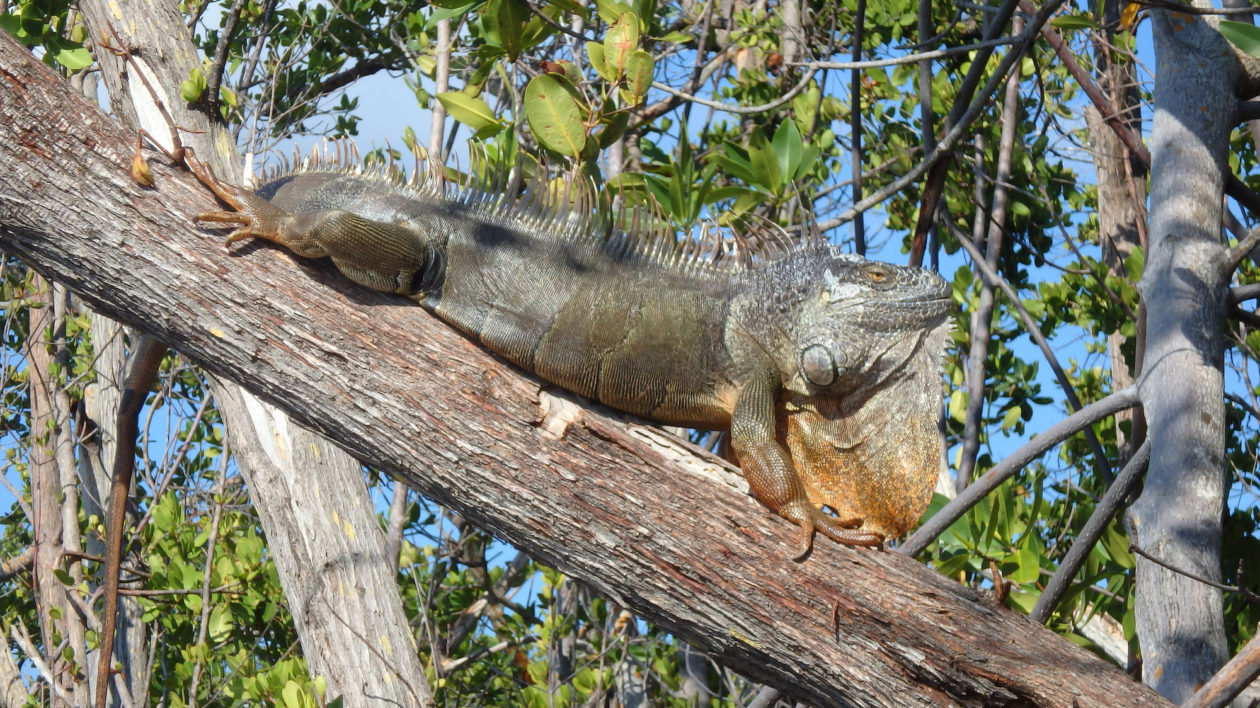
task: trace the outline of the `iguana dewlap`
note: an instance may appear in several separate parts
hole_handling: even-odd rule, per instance
[[[941,399],[940,368],[951,298],[948,285],[933,272],[864,260],[820,243],[798,247],[778,259],[747,263],[698,255],[661,236],[617,228],[601,210],[554,205],[542,190],[465,190],[449,199],[435,180],[407,184],[388,176],[345,173],[326,166],[273,178],[255,192],[219,183],[204,171],[200,176],[234,211],[201,215],[201,219],[238,225],[227,242],[260,237],[309,258],[329,257],[348,278],[377,290],[407,295],[487,348],[539,377],[610,406],[665,424],[705,429],[730,429],[730,444],[757,499],[800,527],[799,552],[807,553],[815,529],[841,543],[872,546],[903,533],[918,521],[932,495],[940,455],[935,422]]]

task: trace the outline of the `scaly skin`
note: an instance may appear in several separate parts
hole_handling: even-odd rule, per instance
[[[541,378],[616,408],[673,426],[730,430],[732,448],[756,498],[799,527],[797,555],[807,555],[815,530],[845,545],[877,546],[915,524],[930,498],[939,458],[935,420],[940,399],[939,362],[949,306],[947,285],[936,274],[836,254],[825,246],[806,247],[756,269],[738,269],[648,252],[596,233],[591,224],[574,224],[566,215],[544,218],[519,205],[469,206],[401,188],[384,179],[327,172],[298,173],[275,180],[254,192],[218,182],[203,165],[193,170],[233,211],[202,214],[200,220],[236,225],[227,244],[253,238],[268,240],[309,259],[327,257],[350,279],[374,289],[406,295],[496,353]],[[895,405],[879,415],[851,403],[869,399]],[[822,512],[826,503],[838,516]]]

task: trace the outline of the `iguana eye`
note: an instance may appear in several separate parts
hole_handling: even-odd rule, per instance
[[[831,354],[823,345],[812,345],[801,352],[800,359],[800,368],[802,373],[809,382],[817,386],[827,386],[834,382],[836,375],[836,364]]]
[[[867,270],[867,276],[872,282],[879,283],[883,282],[889,277],[889,272],[884,268],[876,266],[877,267],[872,267]]]

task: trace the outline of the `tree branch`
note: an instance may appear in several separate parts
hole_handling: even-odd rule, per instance
[[[1140,402],[1136,387],[1129,387],[1088,405],[1052,426],[1004,459],[974,482],[918,529],[898,548],[899,552],[912,556],[916,555],[981,499],[1027,464],[1070,436],[1099,420],[1122,410],[1132,407]]]
[[[898,554],[864,551],[819,541],[808,563],[789,561],[796,530],[751,499],[728,467],[671,436],[594,408],[558,421],[538,408],[553,396],[407,301],[354,287],[324,265],[296,260],[271,248],[250,246],[230,254],[190,223],[194,214],[214,208],[211,198],[190,176],[154,161],[155,188],[143,190],[129,176],[131,138],[95,107],[87,106],[43,65],[9,38],[2,37],[0,55],[0,246],[63,282],[94,307],[161,338],[211,371],[236,380],[343,445],[362,460],[406,481],[420,492],[708,652],[717,660],[797,699],[819,705],[919,705],[1029,702],[1043,705],[1160,703],[1156,696],[1108,664],[1012,612],[996,610],[968,590]]]

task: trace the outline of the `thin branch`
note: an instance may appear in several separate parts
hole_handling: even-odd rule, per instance
[[[1238,304],[1245,301],[1253,299],[1260,298],[1260,284],[1251,284],[1231,288],[1229,295],[1229,302],[1232,304]]]
[[[862,196],[862,122],[861,99],[862,73],[860,69],[854,68],[851,75],[850,96],[851,166],[853,188],[853,201],[859,201]],[[864,30],[866,9],[866,0],[857,0],[855,15],[855,25],[852,38],[852,54],[854,65],[860,62]],[[860,211],[853,220],[854,249],[857,255],[866,257],[866,241],[863,215]]]
[[[979,50],[995,48],[1017,42],[1019,37],[1002,37],[945,49],[914,53],[892,58],[848,61],[849,62],[830,61],[791,62],[790,65],[819,69],[858,70],[910,64],[970,53]]]
[[[969,127],[989,105],[989,100],[1027,48],[1035,39],[1040,29],[1066,0],[1050,0],[1029,21],[1027,29],[1012,44],[1012,48],[1004,57],[986,83],[955,124],[951,126],[933,151],[906,173],[836,217],[835,222],[839,224],[847,223],[858,213],[880,204],[921,177],[938,162],[951,154],[953,150],[968,131]]]
[[[1234,586],[1209,579],[1173,565],[1170,563],[1155,556],[1141,548],[1137,543],[1131,540],[1128,547],[1130,551],[1159,566],[1174,573],[1219,590],[1237,594],[1246,601],[1253,604],[1260,605],[1260,597],[1243,585]]]
[[[673,88],[660,82],[652,82],[653,88],[660,90],[677,98],[701,105],[720,111],[741,115],[762,113],[774,110],[790,101],[808,86],[816,71],[811,67],[794,87],[775,100],[756,106],[737,106],[707,99],[682,91]]]
[[[991,323],[996,300],[994,291],[1000,279],[985,277],[982,283],[978,306],[973,314],[971,344],[968,359],[968,375],[967,380],[968,398],[965,417],[965,439],[956,482],[958,488],[968,484],[974,471],[979,449],[980,430],[985,400],[986,363],[991,341]],[[1008,78],[1000,117],[1001,127],[994,188],[990,205],[984,255],[980,254],[974,243],[960,236],[976,264],[987,274],[996,275],[1007,226],[1006,221],[1011,165],[1014,148],[1016,126],[1019,114],[1019,75],[1014,71]],[[1021,20],[1016,17],[1013,26],[1014,31],[1022,30]],[[1026,326],[1034,324],[1028,319]]]
[[[1045,623],[1066,592],[1098,540],[1124,501],[1136,487],[1146,469],[1149,460],[1151,443],[1148,437],[1140,446],[1108,489],[1042,593],[1029,616],[1034,622]]]
[[[1220,16],[1252,15],[1260,13],[1260,8],[1204,8],[1196,7],[1187,3],[1173,2],[1162,2],[1158,0],[1131,0],[1132,4],[1138,5],[1147,8],[1165,9],[1175,12],[1189,15]]]
[[[29,570],[33,565],[35,554],[33,546],[29,546],[18,555],[3,560],[0,564],[0,581],[4,581],[21,572]]]
[[[924,524],[896,550],[901,553],[912,556],[916,555],[980,500],[1029,463],[1069,437],[1096,422],[1117,412],[1140,404],[1136,386],[1129,386],[1089,405],[1055,424],[1010,455],[979,478]]]
[[[1026,331],[1038,346],[1048,364],[1051,368],[1072,409],[1077,412],[1083,408],[1071,382],[1050,345],[1012,286],[995,271],[964,234],[955,233],[956,237],[981,271],[986,281],[994,283],[1003,290],[1011,305],[1018,313]],[[1113,474],[1106,462],[1106,454],[1092,429],[1085,429],[1085,434],[1093,455],[1094,466],[1101,479],[1112,480]],[[957,228],[946,210],[947,217],[944,221],[953,232]]]
[[[198,623],[197,645],[205,645],[209,630],[210,613],[212,605],[211,598],[211,581],[215,557],[215,548],[219,531],[223,507],[223,496],[227,474],[226,465],[229,456],[226,449],[220,457],[221,464],[214,494],[214,506],[210,526],[210,532],[206,542],[206,557],[203,572],[203,582],[201,590],[201,611]],[[205,661],[199,658],[194,665],[188,692],[191,707],[196,708],[197,702],[197,691]]]
[[[17,626],[10,626],[10,636],[22,651],[26,652],[26,657],[32,664],[40,676],[49,687],[54,696],[69,705],[75,705],[55,679],[47,664],[39,653],[24,626],[22,626],[22,633],[18,633]]]

